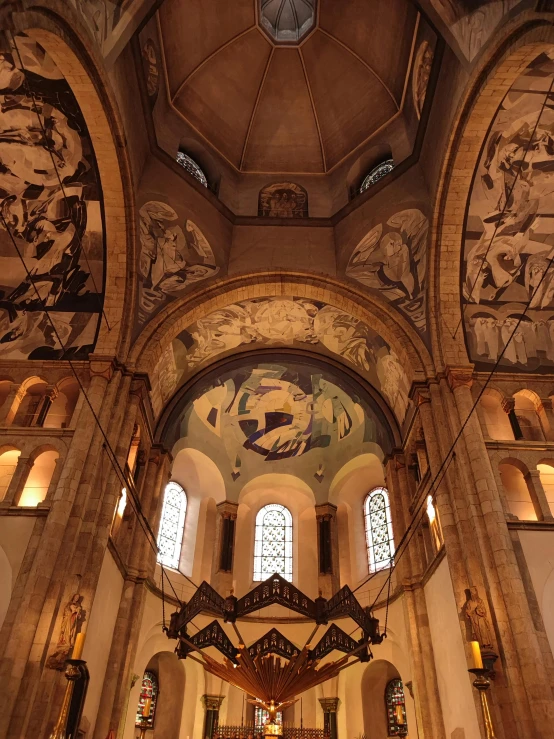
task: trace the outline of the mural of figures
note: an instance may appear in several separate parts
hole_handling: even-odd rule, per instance
[[[496,29],[505,14],[521,2],[521,0],[464,0],[431,0],[433,6],[447,25],[459,45],[462,52],[468,61],[472,61]]]
[[[354,249],[346,269],[347,276],[378,292],[399,309],[416,327],[423,334],[427,327],[425,296],[427,244],[429,223],[426,217],[419,209],[406,209],[396,213],[387,220],[385,224],[379,224],[372,228]]]
[[[418,118],[420,118],[425,100],[428,85],[434,56],[434,52],[429,42],[425,40],[421,42],[416,55],[412,78],[412,94],[414,107]]]
[[[547,270],[554,253],[554,237],[552,226],[554,215],[554,96],[547,94],[554,72],[554,60],[542,53],[510,89],[498,110],[488,135],[474,177],[465,229],[461,291],[468,351],[472,361],[483,368],[493,366],[515,330],[499,365],[505,368],[532,371],[554,367],[554,270]],[[529,308],[516,331],[516,325],[529,301]]]
[[[318,301],[289,297],[272,297],[240,302],[215,311],[185,329],[172,343],[171,362],[164,353],[153,373],[152,388],[162,387],[153,391],[153,402],[156,413],[160,411],[162,406],[192,372],[215,357],[244,345],[313,345],[340,357],[361,372],[371,384],[381,391],[401,422],[405,417],[408,405],[409,383],[406,374],[388,345],[379,335],[363,322],[342,310]],[[168,372],[167,365],[175,365],[176,371]]]
[[[258,215],[261,216],[279,218],[304,218],[308,217],[308,196],[306,190],[302,187],[293,183],[276,183],[265,187],[260,191]]]
[[[145,43],[142,49],[142,54],[146,79],[147,91],[151,104],[154,105],[159,89],[160,75],[159,70],[160,66],[158,53],[153,39],[148,39]]]
[[[213,252],[208,242],[198,227],[191,220],[186,220],[182,227],[177,223],[178,216],[171,206],[159,201],[148,201],[140,209],[140,239],[141,243],[140,264],[141,284],[140,289],[139,326],[143,324],[168,302],[181,296],[183,292],[193,284],[213,276],[218,272]]]
[[[0,312],[0,358],[5,359],[56,359],[68,357],[84,359],[94,347],[103,304],[104,280],[104,236],[102,192],[92,145],[84,119],[69,85],[45,51],[28,37],[19,35],[11,52],[0,53]]]
[[[297,460],[292,468],[296,474],[301,470],[323,479],[328,468],[334,475],[334,459],[331,455],[340,448],[341,455],[359,454],[370,445],[379,445],[384,450],[391,448],[382,413],[353,392],[332,368],[310,362],[264,362],[248,360],[236,368],[223,371],[218,377],[198,386],[191,395],[184,411],[178,412],[169,422],[177,438],[189,437],[204,450],[209,449],[222,473],[234,479],[279,470],[281,460]]]

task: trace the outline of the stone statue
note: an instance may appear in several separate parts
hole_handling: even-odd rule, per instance
[[[76,635],[80,630],[81,624],[85,621],[86,613],[82,605],[83,596],[77,594],[73,595],[64,608],[58,639],[54,653],[47,659],[46,666],[51,669],[63,670],[65,662],[68,658],[69,654],[75,643]]]
[[[477,587],[472,587],[466,591],[467,599],[464,609],[465,615],[469,622],[472,635],[472,639],[479,642],[481,648],[493,648],[493,636],[492,629],[487,614],[486,606],[483,600],[479,597]]]

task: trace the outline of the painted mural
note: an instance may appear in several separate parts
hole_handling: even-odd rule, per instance
[[[215,311],[187,328],[173,342],[169,351],[171,355],[164,354],[152,374],[153,403],[157,413],[186,378],[215,357],[244,345],[287,346],[310,346],[340,357],[351,365],[381,392],[402,423],[408,407],[409,382],[401,363],[388,344],[366,324],[344,311],[321,302],[291,297],[272,297],[239,302]]]
[[[432,5],[447,25],[459,45],[460,49],[468,61],[472,61],[494,32],[502,20],[504,15],[519,4],[522,0],[431,0]]]
[[[347,276],[376,291],[403,313],[421,333],[425,333],[427,328],[426,302],[425,297],[428,229],[429,225],[427,217],[418,209],[413,208],[396,212],[384,223],[380,223],[372,228],[357,245],[351,256],[346,269]]]
[[[542,53],[512,87],[500,106],[487,136],[474,177],[466,220],[461,280],[462,305],[469,357],[480,368],[492,368],[507,345],[499,367],[509,370],[550,371],[554,366],[554,270],[549,266],[554,253],[554,97],[551,88],[554,78],[554,58]]]
[[[155,43],[150,37],[144,44],[142,48],[142,55],[146,81],[147,91],[151,105],[154,105],[159,91],[160,77],[160,67],[159,54]]]
[[[260,216],[280,218],[304,218],[308,217],[308,196],[306,190],[302,187],[294,183],[274,183],[263,188],[260,192],[258,214]]]
[[[195,223],[186,218],[181,226],[179,217],[172,207],[160,201],[148,201],[140,209],[140,239],[141,245],[140,262],[139,314],[138,318],[139,328],[169,302],[178,298],[193,284],[213,276],[219,271],[211,246]]]
[[[371,406],[359,396],[336,374],[328,368],[309,362],[264,362],[248,360],[236,368],[222,372],[220,376],[199,386],[187,401],[185,409],[177,412],[170,423],[175,440],[189,438],[216,462],[220,471],[233,479],[279,470],[282,460],[288,460],[286,471],[295,475],[301,469],[320,482],[339,459],[341,465],[351,453],[360,454],[367,444],[380,446],[383,451],[390,449],[391,439],[387,425],[379,410]]]
[[[420,118],[425,100],[434,56],[434,51],[429,41],[425,40],[419,45],[414,64],[414,68],[412,78],[412,95],[414,107],[418,118]]]
[[[143,11],[147,5],[151,5],[151,0],[69,0],[81,18],[105,57],[109,55],[130,26],[128,37],[138,24],[138,17]]]
[[[58,359],[64,357],[84,359],[94,347],[102,309],[104,288],[104,237],[102,192],[91,140],[82,114],[69,85],[46,52],[28,37],[19,34],[11,51],[0,54],[0,359]]]

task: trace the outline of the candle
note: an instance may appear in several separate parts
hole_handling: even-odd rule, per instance
[[[84,637],[85,639],[84,633],[77,633],[75,641],[73,648],[72,655],[71,659],[80,660],[82,654],[84,643]]]
[[[483,664],[481,654],[480,646],[478,641],[471,641],[471,647],[473,662],[473,669],[483,669]]]
[[[143,717],[149,717],[150,715],[151,704],[152,700],[151,698],[147,698],[144,704],[142,713]]]

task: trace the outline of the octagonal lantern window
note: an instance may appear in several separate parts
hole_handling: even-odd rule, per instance
[[[299,42],[303,37],[313,29],[316,20],[317,0],[258,0],[259,6],[259,17],[261,26],[275,42],[287,44]]]

